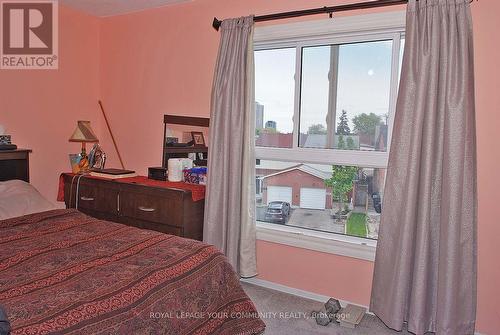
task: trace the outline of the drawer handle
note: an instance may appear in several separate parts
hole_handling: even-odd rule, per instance
[[[146,212],[154,212],[155,210],[155,208],[149,208],[141,206],[137,208],[139,208],[139,210]]]
[[[83,201],[94,201],[94,198],[92,197],[87,197],[83,196],[79,198]]]

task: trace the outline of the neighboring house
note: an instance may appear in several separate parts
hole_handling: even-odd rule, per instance
[[[332,174],[317,169],[311,166],[304,164],[299,164],[283,170],[261,177],[262,203],[267,204],[272,201],[285,201],[290,203],[294,207],[310,209],[331,209],[331,189],[325,186],[325,180],[330,178]]]
[[[290,133],[275,133],[263,132],[256,138],[256,146],[273,147],[288,148],[292,148],[293,139],[293,135]]]

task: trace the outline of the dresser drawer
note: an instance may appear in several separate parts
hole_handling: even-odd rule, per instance
[[[77,196],[77,207],[83,209],[87,209],[100,212],[114,214],[118,214],[118,188],[112,186],[108,187],[102,184],[97,184],[92,180],[85,180],[81,179],[78,189],[78,194],[76,194],[76,186],[74,186],[75,196]]]
[[[120,192],[120,214],[127,217],[144,221],[152,222],[171,226],[182,227],[183,223],[182,217],[179,217],[179,208],[182,208],[182,193],[173,191],[165,190],[134,191],[129,189],[125,192]]]

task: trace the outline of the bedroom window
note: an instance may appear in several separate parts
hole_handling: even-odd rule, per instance
[[[399,22],[394,28],[377,31],[355,31],[339,34],[280,38],[275,31],[255,43],[255,109],[256,113],[255,132],[256,150],[257,220],[260,226],[273,227],[280,230],[309,231],[373,240],[377,240],[387,165],[404,39],[403,28]]]

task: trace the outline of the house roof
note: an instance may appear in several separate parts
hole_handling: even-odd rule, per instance
[[[323,180],[325,180],[331,178],[331,173],[328,173],[317,169],[309,165],[305,164],[298,164],[298,165],[291,167],[287,169],[276,172],[262,177],[262,179],[268,178],[274,176],[285,173],[287,173],[294,170],[299,170],[306,173],[314,176]]]

